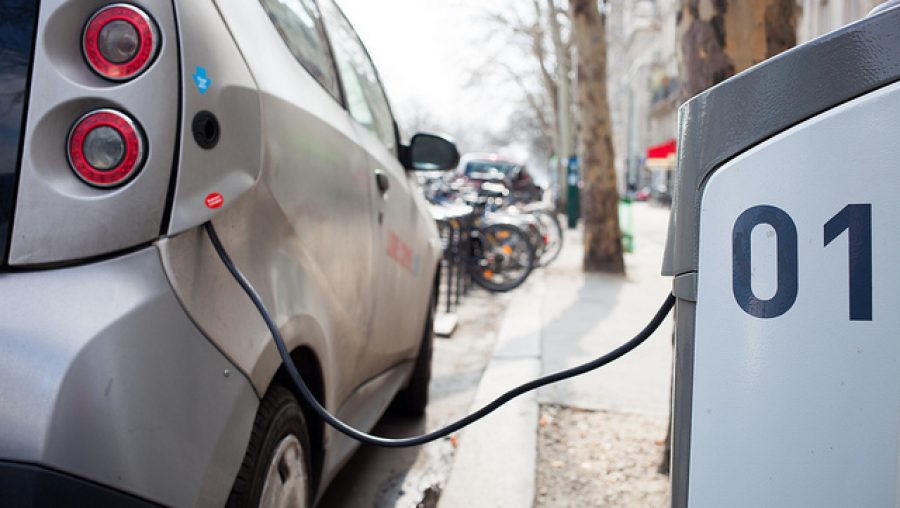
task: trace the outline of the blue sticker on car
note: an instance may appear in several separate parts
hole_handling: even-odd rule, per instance
[[[197,65],[195,73],[194,72],[193,76],[194,81],[201,95],[206,93],[209,88],[211,84],[211,79],[207,76],[207,72],[205,68]]]

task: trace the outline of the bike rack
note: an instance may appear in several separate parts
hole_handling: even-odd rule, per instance
[[[435,218],[443,245],[442,274],[440,282],[438,308],[444,310],[444,316],[449,316],[446,324],[437,325],[435,329],[440,329],[438,333],[442,335],[449,335],[455,327],[455,312],[458,308],[463,298],[468,292],[471,282],[465,266],[466,254],[468,250],[474,218],[471,210],[461,213],[451,213],[442,209],[440,215],[436,214]]]

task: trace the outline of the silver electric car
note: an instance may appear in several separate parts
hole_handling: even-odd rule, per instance
[[[0,506],[307,506],[314,502],[355,448],[355,443],[327,427],[297,399],[263,320],[215,251],[203,225],[211,221],[230,257],[255,287],[273,317],[304,380],[327,409],[356,428],[370,429],[390,404],[412,415],[424,412],[430,375],[431,323],[441,244],[411,171],[454,168],[460,156],[452,142],[422,133],[403,146],[384,90],[365,48],[333,0],[136,0],[125,3],[91,0],[6,0],[0,4]]]

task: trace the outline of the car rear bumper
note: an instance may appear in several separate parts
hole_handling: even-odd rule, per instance
[[[61,508],[81,506],[114,506],[122,508],[152,508],[160,506],[106,487],[65,474],[34,465],[6,462],[0,462],[0,497],[5,505],[27,508]]]
[[[151,247],[110,260],[76,267],[34,272],[0,274],[0,430],[0,460],[44,467],[158,503],[174,506],[223,505],[227,497],[247,445],[258,401],[250,383],[194,326],[176,299],[163,270],[157,248]],[[47,478],[46,473],[19,469],[31,478]]]

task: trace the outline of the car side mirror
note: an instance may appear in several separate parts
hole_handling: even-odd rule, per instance
[[[417,171],[434,171],[455,169],[459,162],[460,155],[455,143],[439,135],[427,133],[418,133],[412,137],[409,145],[402,147],[400,155],[401,162],[406,169]]]

